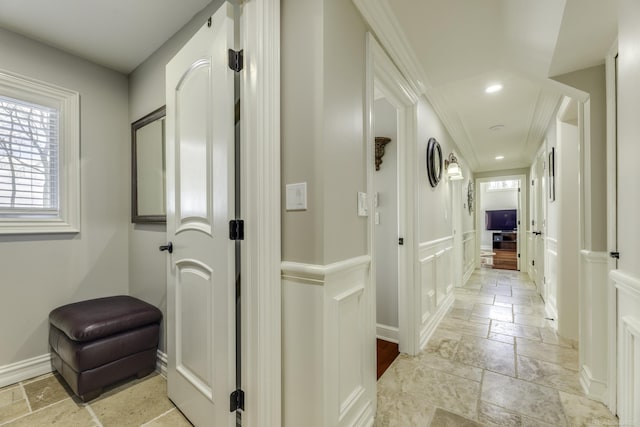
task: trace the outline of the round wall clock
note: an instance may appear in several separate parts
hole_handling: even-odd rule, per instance
[[[442,151],[439,142],[434,138],[430,138],[427,145],[426,162],[427,172],[430,184],[432,187],[436,187],[441,179],[442,175],[443,164]]]

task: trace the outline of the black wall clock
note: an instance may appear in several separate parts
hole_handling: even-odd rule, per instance
[[[441,179],[442,176],[443,162],[441,147],[438,141],[434,138],[429,138],[427,146],[426,161],[427,173],[431,187],[436,187]]]

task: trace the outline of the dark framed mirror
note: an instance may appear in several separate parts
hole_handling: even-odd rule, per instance
[[[427,173],[431,187],[436,187],[441,179],[443,166],[443,160],[441,147],[438,141],[433,137],[428,140],[427,146],[426,161]]]
[[[163,106],[131,124],[132,132],[132,223],[166,223],[165,182],[165,122],[166,108]]]

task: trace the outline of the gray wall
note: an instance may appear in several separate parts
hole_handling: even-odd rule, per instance
[[[60,305],[94,297],[128,293],[129,278],[127,225],[129,221],[129,175],[130,141],[128,119],[127,78],[123,75],[4,30],[0,30],[0,68],[80,92],[81,135],[81,230],[80,234],[46,235],[0,236],[0,255],[2,294],[0,301],[0,366],[45,354],[49,351],[47,341],[49,311]]]
[[[374,171],[374,183],[378,199],[378,207],[373,209],[379,213],[380,222],[375,227],[376,285],[376,320],[378,324],[395,327],[399,327],[398,318],[398,218],[397,145],[397,110],[385,99],[375,100],[375,112],[374,116],[375,130],[375,136],[392,138],[390,142],[386,145],[383,160],[379,171]]]
[[[186,25],[134,70],[129,76],[129,122],[133,122],[144,116],[165,104],[165,67],[168,62],[202,25],[206,24],[206,19],[218,8],[222,1],[215,0],[199,13]],[[158,251],[158,247],[166,242],[166,226],[162,224],[129,224],[129,272],[130,294],[146,301],[160,308],[166,316],[166,253]],[[165,344],[166,334],[163,320],[159,349],[166,352]]]
[[[282,185],[307,181],[308,207],[307,211],[287,212],[283,197],[282,232],[282,260],[319,264],[327,264],[365,254],[367,249],[366,217],[357,217],[356,201],[357,191],[366,191],[364,131],[365,25],[352,2],[340,0],[325,0],[321,2],[310,0],[283,0],[282,5],[282,50],[281,54],[282,84]]]

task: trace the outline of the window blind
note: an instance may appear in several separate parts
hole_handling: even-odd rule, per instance
[[[58,210],[59,156],[59,113],[56,109],[6,97],[0,95],[0,215],[7,216],[56,214]]]

